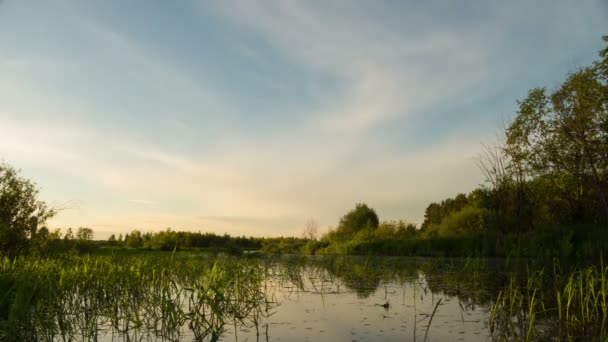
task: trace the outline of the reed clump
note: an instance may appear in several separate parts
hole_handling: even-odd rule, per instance
[[[274,302],[270,291],[265,283],[265,267],[263,262],[242,260],[226,257],[211,258],[191,257],[174,258],[149,256],[83,256],[66,255],[56,258],[0,258],[0,340],[7,341],[97,341],[103,335],[110,335],[129,340],[145,337],[177,342],[186,334],[198,340],[208,339],[216,340],[228,326],[258,326],[265,317],[270,314]]]
[[[552,274],[545,275],[544,269],[532,271],[528,270],[524,280],[513,273],[506,285],[499,293],[495,301],[490,307],[490,329],[493,336],[501,340],[523,339],[527,341],[548,339],[555,340],[573,340],[602,341],[608,338],[608,268],[602,265],[578,268],[568,273],[563,273],[559,266],[555,265]]]

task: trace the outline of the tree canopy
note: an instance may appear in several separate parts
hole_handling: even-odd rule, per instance
[[[365,228],[369,228],[373,229],[377,228],[379,224],[379,220],[375,210],[362,203],[358,203],[354,208],[341,218],[338,229],[345,233],[356,233],[361,230]]]
[[[0,163],[0,253],[11,256],[22,252],[28,245],[29,239],[34,240],[40,228],[44,226],[45,222],[55,214],[55,210],[49,207],[45,202],[38,199],[39,189],[35,183],[21,176],[18,170],[5,163]]]

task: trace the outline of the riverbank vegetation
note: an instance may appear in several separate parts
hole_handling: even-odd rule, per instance
[[[420,230],[401,222],[379,222],[378,217],[362,204],[342,218],[337,228],[324,236],[315,251],[320,253],[357,254],[484,256],[553,256],[587,258],[596,258],[608,251],[608,120],[608,46],[599,53],[599,60],[568,75],[563,83],[554,89],[536,88],[529,91],[527,97],[518,103],[518,109],[514,119],[504,127],[500,141],[493,145],[488,145],[477,162],[486,178],[486,184],[466,194],[461,194],[427,206]],[[362,215],[366,219],[349,221],[350,216]],[[608,36],[603,39],[608,44]]]

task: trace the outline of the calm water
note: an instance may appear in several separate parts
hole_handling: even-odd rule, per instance
[[[465,260],[448,260],[397,258],[343,258],[329,262],[321,258],[279,260],[273,264],[265,286],[273,301],[272,307],[257,326],[251,324],[247,326],[227,324],[222,327],[224,331],[218,338],[223,341],[424,341],[451,341],[486,341],[491,339],[488,325],[489,305],[501,278],[493,267]],[[130,340],[161,340],[157,335],[142,333],[130,336]],[[120,341],[128,339],[123,335],[107,333],[100,338],[105,341]],[[190,341],[195,339],[184,326],[179,340]]]
[[[441,292],[435,294],[429,290],[423,273],[416,283],[401,284],[394,282],[387,282],[374,289],[365,289],[365,296],[339,282],[326,284],[322,291],[302,291],[282,289],[280,304],[275,314],[268,319],[269,331],[269,340],[284,341],[386,341],[423,340],[430,317],[437,302],[441,299],[427,336],[428,340],[442,341],[464,340],[468,341],[487,340],[489,333],[487,326],[487,309],[480,307]],[[255,332],[239,332],[241,340],[256,340]],[[227,341],[235,336],[226,336]]]

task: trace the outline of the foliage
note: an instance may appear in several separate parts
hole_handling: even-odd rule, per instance
[[[313,240],[308,240],[301,248],[300,252],[305,255],[313,255],[317,254],[317,252],[323,248],[327,247],[328,245],[326,242]]]
[[[77,229],[76,237],[77,239],[83,241],[93,240],[94,233],[92,229],[90,228],[85,227],[81,227]]]
[[[309,242],[304,239],[288,237],[280,237],[278,238],[267,238],[263,239],[261,245],[262,245],[261,250],[268,254],[299,254],[304,246]]]
[[[504,130],[504,142],[494,147],[487,147],[479,162],[488,184],[467,195],[460,194],[437,203],[431,203],[426,210],[419,237],[425,239],[463,235],[482,236],[484,255],[507,255],[515,252],[519,255],[536,256],[540,250],[547,256],[597,256],[607,249],[595,242],[593,236],[605,236],[600,232],[608,227],[608,107],[607,46],[600,54],[600,60],[588,67],[583,67],[568,76],[554,92],[541,87],[530,90],[526,98],[518,103],[518,110],[514,119]]]
[[[43,234],[49,233],[47,229],[42,230],[46,221],[57,212],[51,208],[44,202],[38,199],[39,190],[36,184],[29,180],[20,176],[19,172],[7,164],[1,163],[0,166],[0,254],[14,256],[26,250],[29,246],[30,238],[33,242],[37,240],[37,234],[41,229]]]
[[[502,185],[503,206],[497,209],[502,215],[514,218],[511,228],[520,231],[548,224],[608,223],[607,189],[608,185],[608,84],[603,67],[606,57],[605,50],[599,55],[604,58],[590,67],[584,67],[569,75],[559,88],[549,94],[545,88],[535,88],[529,92],[527,98],[520,102],[518,114],[505,132],[506,140],[502,149],[508,165],[508,182]]]
[[[377,228],[379,224],[379,220],[376,212],[365,204],[359,202],[354,208],[342,217],[334,235],[336,239],[341,240],[351,238],[356,234],[365,229],[373,230]]]
[[[437,225],[441,223],[443,219],[453,213],[461,210],[470,203],[466,195],[462,194],[459,194],[453,198],[449,198],[444,200],[440,203],[432,203],[426,208],[425,213],[424,220],[421,226],[421,230],[426,230],[429,226],[433,225]]]
[[[188,249],[209,249],[220,250],[224,249],[255,250],[262,247],[261,238],[249,237],[233,237],[227,234],[219,235],[212,233],[207,233],[184,231],[175,231],[170,228],[157,232],[147,232],[143,233],[138,230],[134,230],[124,235],[124,240],[120,234],[118,239],[113,235],[109,237],[108,244],[112,246],[149,249],[168,251]]]
[[[490,211],[485,208],[480,208],[468,206],[461,210],[450,215],[444,219],[439,227],[439,236],[464,235],[479,235],[488,229],[490,218]]]

